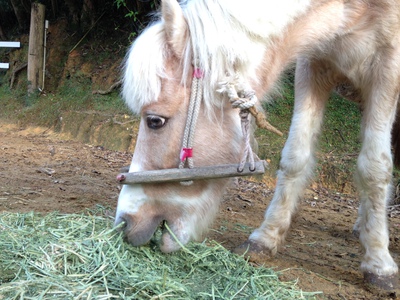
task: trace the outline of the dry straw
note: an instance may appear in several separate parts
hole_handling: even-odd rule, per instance
[[[312,299],[316,293],[305,293],[298,289],[294,283],[283,283],[278,280],[276,273],[266,268],[256,268],[247,263],[243,258],[231,253],[218,244],[207,245],[193,243],[175,254],[162,254],[154,244],[135,248],[124,242],[119,232],[112,228],[112,221],[104,216],[104,209],[83,214],[65,214],[52,213],[47,215],[8,213],[0,213],[0,300],[7,299]]]

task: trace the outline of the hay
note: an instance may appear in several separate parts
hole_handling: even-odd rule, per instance
[[[90,213],[65,215],[54,213],[43,216],[33,213],[24,214],[8,213],[0,213],[0,300],[7,299],[310,299],[317,293],[305,293],[295,287],[295,283],[281,283],[276,275],[271,269],[251,267],[243,258],[231,253],[218,244],[214,244],[210,247],[203,244],[191,244],[183,250],[173,254],[163,254],[153,245],[133,247],[124,242],[120,233],[112,228],[112,220],[102,217],[102,210]]]

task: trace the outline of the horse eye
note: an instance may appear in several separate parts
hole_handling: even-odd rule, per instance
[[[159,129],[163,127],[166,123],[167,119],[164,118],[159,116],[154,115],[150,115],[146,117],[147,125],[147,126],[152,129]]]

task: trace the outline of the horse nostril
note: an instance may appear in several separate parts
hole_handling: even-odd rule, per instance
[[[135,231],[138,224],[138,222],[137,218],[130,214],[126,213],[123,213],[118,215],[116,219],[115,224],[116,229],[122,232],[123,232],[124,236],[129,239],[131,237],[135,234]]]
[[[161,220],[157,218],[147,216],[146,218],[141,218],[140,216],[127,213],[121,213],[116,216],[115,226],[117,230],[122,231],[125,240],[129,243],[134,246],[139,246],[148,243],[156,230]]]
[[[115,222],[114,225],[114,226],[116,230],[126,232],[128,227],[128,223],[126,219],[127,218],[122,217],[118,217]]]

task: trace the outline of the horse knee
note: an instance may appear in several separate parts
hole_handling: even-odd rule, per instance
[[[365,152],[360,154],[357,161],[356,178],[357,182],[361,187],[363,189],[368,189],[373,188],[377,186],[386,186],[390,185],[392,177],[393,165],[391,155],[384,152],[377,154],[369,153]]]
[[[312,166],[314,165],[314,158],[309,151],[304,151],[301,152],[296,150],[282,152],[282,158],[280,162],[280,171],[288,178],[294,178],[306,174],[306,178],[310,174],[312,170]]]

